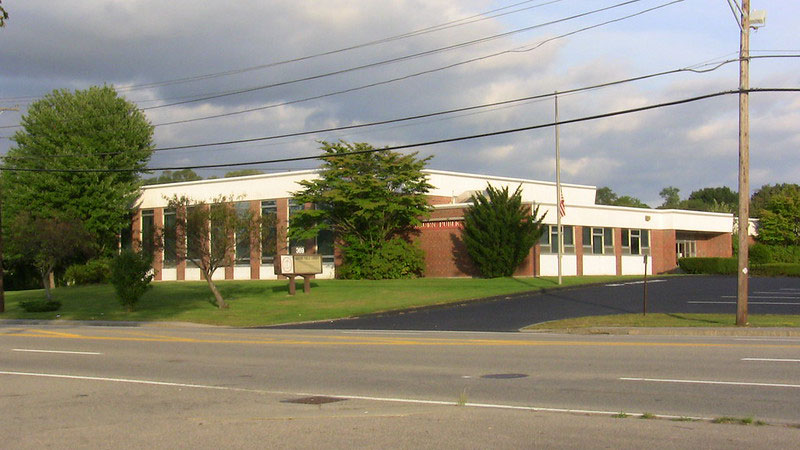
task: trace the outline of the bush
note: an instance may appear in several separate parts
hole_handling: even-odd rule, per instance
[[[756,243],[749,248],[749,260],[751,264],[791,263],[800,263],[800,246],[791,246],[769,245],[761,243]]]
[[[691,274],[709,274],[730,275],[738,273],[738,262],[736,258],[679,258],[678,263],[679,267],[685,272]]]
[[[35,300],[23,301],[18,304],[23,309],[28,312],[45,312],[56,311],[61,308],[61,303],[56,300]]]
[[[773,263],[769,264],[765,264],[753,265],[751,268],[751,274],[759,276],[779,276],[800,277],[800,264],[794,263]]]
[[[128,311],[132,311],[135,304],[150,287],[153,276],[151,265],[152,255],[146,252],[134,252],[130,250],[124,250],[112,260],[111,269],[111,281],[119,298]]]
[[[88,261],[86,264],[77,264],[69,266],[64,273],[64,280],[67,285],[83,285],[108,283],[111,275],[111,260],[107,258],[101,258]]]
[[[424,251],[415,243],[410,243],[401,238],[394,238],[391,240],[383,243],[377,249],[372,246],[358,243],[353,243],[344,247],[343,252],[344,262],[342,266],[337,272],[341,278],[350,279],[388,279],[411,278],[422,276],[424,269]]]

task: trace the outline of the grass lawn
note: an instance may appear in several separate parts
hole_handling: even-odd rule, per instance
[[[603,327],[735,327],[735,314],[672,314],[654,313],[645,315],[639,314],[626,314],[584,317],[554,321],[538,324],[529,327],[525,329],[557,329]],[[800,327],[800,315],[749,315],[748,319],[751,327]]]
[[[44,290],[6,292],[6,312],[0,315],[0,319],[43,319],[153,321],[178,321],[231,326],[253,326],[340,318],[392,310],[455,302],[466,300],[557,287],[555,278],[539,278],[459,279],[365,280],[313,280],[311,292],[307,294],[302,293],[302,279],[298,279],[296,296],[288,296],[287,281],[220,281],[216,283],[231,308],[219,311],[212,303],[213,297],[205,282],[157,282],[142,298],[130,314],[123,309],[110,285],[63,287],[53,290],[53,298],[63,303],[61,309],[55,312],[28,313],[19,306],[20,301],[44,298]],[[563,277],[564,286],[608,282],[632,277]]]

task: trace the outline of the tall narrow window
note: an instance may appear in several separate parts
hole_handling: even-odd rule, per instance
[[[148,210],[142,210],[141,214],[142,218],[141,229],[141,236],[142,250],[151,254],[154,252],[154,235],[155,231],[154,216],[154,210],[150,209]]]
[[[246,201],[234,203],[235,210],[240,223],[235,232],[235,265],[250,265],[250,256],[251,244],[250,229],[247,225],[250,221],[250,203]]]
[[[164,241],[163,243],[164,247],[164,267],[170,268],[172,267],[176,267],[177,254],[176,253],[177,246],[176,233],[176,211],[173,209],[164,211],[164,231],[163,229]]]
[[[277,206],[275,200],[265,200],[261,202],[261,243],[262,263],[267,264],[273,263],[277,250]]]

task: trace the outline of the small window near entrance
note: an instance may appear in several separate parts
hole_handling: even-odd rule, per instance
[[[676,242],[676,252],[678,258],[695,257],[697,256],[697,248],[696,241],[692,240],[680,240]]]

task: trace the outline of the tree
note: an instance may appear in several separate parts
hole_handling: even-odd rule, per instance
[[[386,150],[377,150],[365,143],[333,143],[322,142],[323,163],[319,173],[319,179],[300,182],[304,189],[293,194],[295,201],[302,204],[311,203],[315,208],[298,211],[291,217],[289,234],[292,239],[310,239],[316,237],[320,231],[329,230],[333,232],[344,259],[342,271],[356,277],[383,277],[372,268],[353,266],[359,264],[392,264],[377,256],[392,254],[383,248],[394,240],[392,246],[404,245],[394,239],[407,239],[431,210],[425,195],[431,187],[422,171],[430,158],[418,159],[415,153],[407,155]],[[409,254],[422,255],[413,250],[413,245],[407,242]]]
[[[528,255],[531,248],[538,240],[544,232],[545,228],[542,224],[545,215],[539,217],[538,206],[531,211],[522,203],[520,187],[510,197],[508,187],[498,189],[488,185],[486,192],[472,197],[472,204],[465,213],[463,237],[468,253],[484,277],[490,278],[511,276]]]
[[[735,213],[738,209],[738,194],[726,186],[720,187],[710,187],[697,190],[692,192],[689,197],[682,206],[686,209],[701,211],[722,212]]]
[[[600,205],[621,206],[644,208],[648,208],[650,207],[637,198],[630,196],[619,196],[607,187],[601,187],[596,190],[596,196],[595,203]]]
[[[6,10],[0,4],[0,27],[4,27],[5,26],[5,22],[9,17],[9,16]]]
[[[660,191],[659,196],[664,200],[661,206],[659,206],[659,209],[674,209],[679,208],[681,202],[679,193],[680,191],[678,187],[669,186],[664,188]]]
[[[88,254],[92,236],[83,227],[80,223],[74,220],[53,217],[47,218],[33,215],[27,212],[23,212],[15,217],[10,225],[8,245],[8,249],[19,259],[32,264],[39,272],[47,300],[52,300],[50,288],[50,277],[57,265],[78,254]]]
[[[143,185],[151,185],[172,183],[192,181],[202,180],[202,177],[190,169],[182,169],[174,172],[167,170],[157,177],[148,178],[143,180]]]
[[[771,200],[775,197],[784,196],[792,198],[796,197],[800,197],[800,185],[796,184],[782,183],[784,184],[764,185],[751,196],[750,215],[753,217],[761,217]]]
[[[227,308],[227,304],[212,279],[214,272],[219,268],[231,263],[231,257],[235,250],[237,233],[244,234],[258,242],[260,224],[252,214],[240,215],[232,205],[233,199],[223,196],[216,198],[209,204],[198,202],[184,196],[174,196],[168,200],[168,209],[177,211],[174,227],[164,227],[160,235],[155,236],[155,247],[166,252],[174,252],[173,257],[177,260],[186,259],[199,268],[202,276],[214,296],[216,304],[220,309]],[[179,238],[185,239],[185,245],[165,245],[167,241],[177,242]]]
[[[245,169],[241,170],[231,171],[225,173],[224,178],[239,177],[257,175],[263,174],[263,172],[259,170],[255,169]]]
[[[138,194],[140,183],[139,174],[144,172],[153,150],[153,128],[142,113],[134,104],[118,96],[113,87],[103,86],[72,92],[63,90],[54,91],[32,104],[22,119],[22,129],[14,134],[12,138],[16,145],[8,151],[2,176],[4,200],[3,215],[10,218],[27,211],[36,216],[47,218],[57,217],[82,222],[86,230],[96,237],[92,244],[103,253],[110,254],[116,251],[119,231],[130,224],[130,213]]]
[[[800,245],[800,196],[779,195],[773,197],[762,212],[758,226],[758,241],[767,245],[788,246],[793,246]]]

